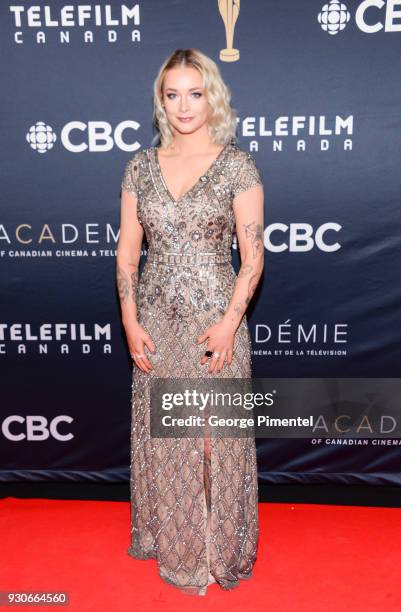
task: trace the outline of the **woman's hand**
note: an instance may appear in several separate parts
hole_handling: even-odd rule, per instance
[[[217,323],[207,328],[203,334],[196,339],[197,344],[203,343],[208,337],[209,339],[204,351],[209,350],[214,352],[211,358],[203,355],[200,361],[201,365],[204,365],[210,358],[209,372],[220,372],[224,365],[224,361],[226,360],[228,365],[232,363],[235,332],[235,328],[228,322],[222,320]]]
[[[125,328],[129,350],[131,355],[135,363],[143,372],[147,373],[154,368],[145,352],[145,346],[153,353],[157,352],[155,346],[150,336],[142,326],[137,322],[128,324]]]

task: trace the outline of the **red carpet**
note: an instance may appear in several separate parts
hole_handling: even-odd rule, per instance
[[[259,504],[260,536],[258,555],[253,578],[231,591],[223,591],[215,584],[210,586],[206,596],[199,597],[181,594],[158,578],[156,560],[135,560],[125,553],[129,543],[129,503],[119,502],[68,501],[8,498],[0,500],[2,559],[0,574],[0,590],[49,591],[69,591],[70,605],[57,608],[80,611],[145,611],[210,610],[224,606],[231,611],[240,611],[346,612],[399,612],[401,608],[401,509],[311,505]],[[49,610],[49,606],[18,606],[18,609]]]

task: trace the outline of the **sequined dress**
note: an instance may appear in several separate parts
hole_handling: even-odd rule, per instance
[[[147,353],[154,369],[145,374],[134,363],[132,378],[131,460],[130,469],[131,511],[131,539],[128,554],[137,559],[156,559],[159,575],[165,581],[189,593],[204,595],[211,579],[223,589],[233,589],[244,579],[250,579],[256,557],[258,540],[258,492],[255,438],[151,438],[149,431],[149,387],[151,378],[251,377],[251,344],[246,314],[236,330],[232,365],[225,364],[219,373],[208,373],[208,364],[200,365],[200,359],[206,349],[206,343],[196,345],[195,339],[223,316],[229,303],[236,277],[231,261],[231,248],[235,223],[233,197],[263,182],[252,155],[230,141],[220,152],[205,174],[178,200],[174,199],[164,180],[155,147],[142,148],[126,163],[121,188],[137,196],[137,214],[148,244],[147,258],[138,283],[136,296],[138,321],[150,335],[156,347],[156,354]]]

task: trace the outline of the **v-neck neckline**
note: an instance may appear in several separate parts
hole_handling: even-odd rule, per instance
[[[216,165],[220,160],[225,152],[229,148],[230,143],[226,143],[219,153],[212,162],[207,169],[186,192],[179,197],[178,199],[174,198],[164,178],[161,168],[158,155],[158,147],[152,147],[153,155],[158,175],[167,195],[174,204],[178,204],[192,193],[200,184],[205,182]]]

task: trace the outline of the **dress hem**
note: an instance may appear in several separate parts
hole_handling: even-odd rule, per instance
[[[158,568],[158,573],[160,577],[165,583],[178,589],[185,594],[194,595],[199,595],[201,596],[206,595],[207,588],[213,584],[217,584],[222,590],[232,590],[238,587],[242,580],[248,580],[253,577],[253,572],[247,573],[239,573],[237,580],[229,581],[225,579],[220,579],[221,583],[215,576],[215,582],[202,586],[198,585],[180,585],[160,573],[159,566]],[[140,560],[153,559],[157,559],[157,555],[155,551],[152,550],[147,552],[142,550],[137,551],[131,546],[127,549],[127,554],[133,558]]]

